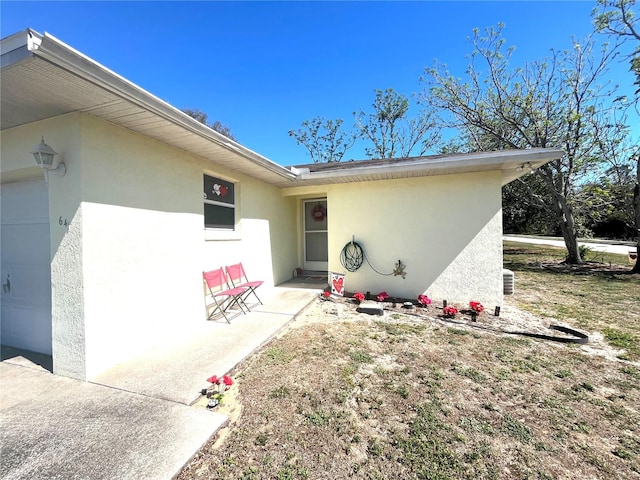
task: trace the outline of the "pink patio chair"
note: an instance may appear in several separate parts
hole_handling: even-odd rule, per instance
[[[249,281],[241,262],[237,264],[225,267],[228,276],[233,287],[244,288],[248,288],[248,290],[242,297],[245,302],[247,297],[253,294],[257,300],[259,304],[263,304],[255,292],[256,289],[264,283],[260,280],[256,281]],[[253,306],[257,305],[257,303],[252,305]]]
[[[230,318],[234,318],[241,313],[245,313],[243,306],[249,311],[249,309],[244,302],[243,296],[249,292],[249,288],[240,286],[231,288],[228,287],[227,277],[223,268],[219,268],[208,272],[203,272],[203,279],[215,303],[215,307],[207,319],[211,319],[217,312],[221,313],[227,322],[231,323],[227,313],[235,304],[241,310]]]

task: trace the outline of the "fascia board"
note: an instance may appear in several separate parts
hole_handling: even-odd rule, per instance
[[[21,61],[32,56],[31,52],[39,47],[41,40],[41,35],[30,29],[25,29],[1,40],[0,43],[0,66],[4,67]]]
[[[462,154],[458,156],[449,156],[436,160],[425,157],[424,161],[414,161],[403,163],[359,167],[355,161],[352,168],[314,172],[303,169],[298,170],[300,173],[299,180],[327,180],[358,176],[382,176],[393,173],[418,172],[423,172],[432,174],[481,171],[496,170],[502,170],[506,168],[514,168],[524,163],[531,163],[532,168],[538,168],[550,161],[559,158],[565,153],[561,150],[553,149],[527,149],[525,150],[518,150],[483,152],[471,154]]]
[[[141,107],[150,112],[221,146],[286,179],[294,180],[297,176],[291,171],[213,130],[157,97],[144,90],[121,76],[101,65],[49,34],[45,32],[39,45],[34,45],[31,50],[33,54],[46,60],[116,95]]]

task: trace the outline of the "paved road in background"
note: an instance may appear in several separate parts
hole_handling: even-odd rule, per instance
[[[579,245],[584,245],[595,252],[600,252],[613,253],[627,255],[631,251],[635,251],[635,247],[634,244],[627,242],[605,243],[579,242]],[[506,235],[502,237],[506,241],[520,242],[524,243],[550,245],[552,246],[565,247],[565,243],[562,239],[552,238],[546,238],[523,236],[516,236]]]

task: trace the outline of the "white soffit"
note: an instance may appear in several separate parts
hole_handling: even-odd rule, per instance
[[[272,184],[287,184],[296,177],[291,171],[216,132],[194,119],[47,34],[41,35],[30,29],[2,40],[2,80],[0,84],[2,130],[76,111],[84,112],[221,165],[232,170],[238,171]]]
[[[461,154],[438,155],[400,159],[342,162],[333,164],[315,164],[292,167],[292,170],[298,173],[298,177],[289,187],[326,185],[333,184],[418,177],[491,171],[500,171],[502,175],[502,185],[506,184],[553,160],[561,158],[564,152],[558,149],[540,149],[510,150]]]
[[[563,151],[553,149],[538,149],[428,156],[402,159],[344,162],[337,164],[319,164],[287,169],[218,133],[46,33],[41,35],[32,30],[26,30],[1,40],[2,73],[0,87],[2,130],[76,111],[84,112],[236,171],[246,174],[281,188],[392,179],[498,170],[502,172],[503,185],[550,161],[562,157]]]

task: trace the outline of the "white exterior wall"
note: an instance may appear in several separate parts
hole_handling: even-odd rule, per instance
[[[41,137],[60,154],[56,158],[65,162],[68,170],[63,178],[54,172],[49,175],[48,189],[51,268],[52,350],[54,373],[77,378],[85,378],[86,364],[82,260],[82,219],[80,203],[81,194],[80,119],[79,114],[70,114],[52,119],[45,120],[3,131],[2,136],[2,182],[44,175],[42,170],[37,166],[30,151],[39,141]],[[59,224],[60,218],[71,222],[69,228]]]
[[[501,180],[500,172],[481,173],[435,176],[407,179],[340,184],[325,187],[328,199],[329,271],[347,273],[345,284],[348,291],[370,291],[373,295],[383,290],[394,296],[413,298],[424,292],[440,303],[444,299],[466,308],[470,300],[480,301],[488,308],[502,304],[502,247]],[[347,272],[340,262],[340,251],[353,238],[362,245],[370,261],[377,270],[384,273],[392,272],[398,259],[406,266],[406,277],[377,275],[366,262],[357,272]]]
[[[242,262],[250,279],[259,279],[264,281],[264,288],[277,285],[291,278],[293,270],[296,266],[297,250],[296,203],[294,199],[282,196],[281,190],[252,178],[211,165],[206,165],[203,173],[229,180],[236,181],[236,196],[240,219],[237,232],[231,239],[219,240],[207,240],[204,245],[205,251],[204,255],[205,263],[201,268],[208,270]],[[207,239],[216,238],[216,233],[207,233]],[[201,184],[203,170],[199,170]]]
[[[289,211],[294,207],[293,200],[282,197],[278,189],[235,172],[229,171],[148,138],[114,126],[90,116],[82,116],[84,249],[85,299],[87,342],[87,378],[159,342],[173,338],[194,324],[206,320],[201,271],[242,261],[252,278],[265,280],[267,286],[285,280],[284,274],[291,271],[295,262],[295,223]],[[239,230],[231,239],[215,240],[217,234],[205,233],[203,219],[203,173],[215,175],[237,182],[236,203]],[[292,247],[288,260],[287,251],[289,243]]]
[[[206,319],[201,271],[242,261],[251,277],[264,280],[267,287],[289,279],[296,264],[297,247],[296,240],[295,199],[282,197],[279,189],[240,174],[219,168],[214,164],[85,114],[70,114],[5,131],[2,136],[2,157],[13,160],[2,165],[3,180],[43,174],[29,152],[43,135],[67,165],[67,173],[63,178],[51,173],[49,183],[49,218],[51,237],[52,324],[54,373],[85,380],[163,340],[173,338],[193,325]],[[203,173],[236,181],[239,228],[233,239],[214,240],[220,236],[205,233],[203,219]],[[68,228],[59,225],[59,220],[71,222]]]
[[[85,380],[206,318],[201,277],[201,271],[242,261],[252,278],[265,280],[266,287],[287,280],[302,258],[301,199],[328,196],[329,270],[343,272],[339,253],[352,236],[364,247],[371,262],[380,271],[391,272],[399,258],[406,266],[407,278],[376,275],[366,263],[357,272],[347,273],[346,286],[349,291],[385,291],[394,296],[413,297],[425,292],[439,302],[444,299],[464,307],[469,300],[479,300],[489,308],[502,303],[501,172],[452,175],[288,189],[284,194],[279,189],[87,115],[76,113],[2,131],[2,182],[44,175],[29,152],[43,134],[68,167],[64,178],[51,173],[48,186],[51,257],[52,346],[55,373]],[[232,236],[204,232],[202,186],[204,173],[236,181],[238,231]]]

